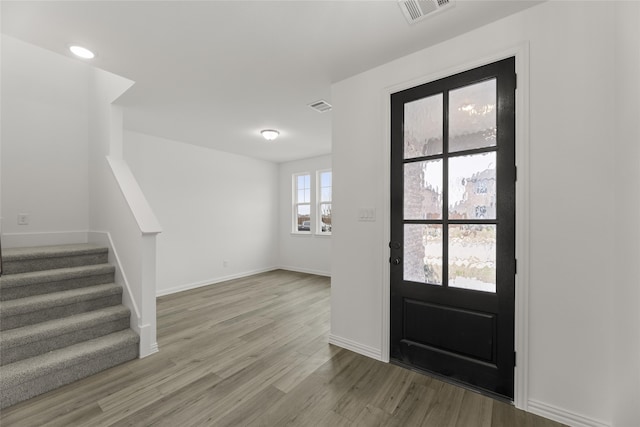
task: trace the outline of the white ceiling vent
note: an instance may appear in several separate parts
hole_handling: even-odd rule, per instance
[[[332,109],[332,107],[330,104],[323,100],[319,100],[307,105],[311,108],[321,113],[326,112]]]
[[[406,19],[411,24],[419,21],[438,12],[448,9],[454,5],[454,0],[398,0],[398,3],[404,14]]]

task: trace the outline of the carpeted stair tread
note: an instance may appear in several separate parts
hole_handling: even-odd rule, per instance
[[[8,262],[20,260],[55,257],[60,257],[87,254],[104,253],[109,250],[105,247],[89,244],[72,244],[68,245],[59,245],[17,248],[3,248],[3,262]]]
[[[104,321],[114,320],[124,316],[129,316],[130,312],[125,306],[119,305],[63,318],[37,324],[14,329],[3,332],[0,338],[3,347],[10,347],[22,345],[55,335],[60,335],[79,328],[89,327]]]
[[[0,301],[0,330],[4,331],[52,320],[103,308],[122,304],[122,286],[111,283],[52,293],[5,301]]]
[[[102,309],[58,319],[4,331],[0,337],[0,361],[3,365],[34,356],[66,346],[128,328],[130,312],[124,305],[119,305]]]
[[[0,367],[0,379],[2,383],[0,390],[0,408],[4,408],[38,395],[44,393],[134,359],[138,358],[138,346],[139,340],[136,334],[130,329],[93,340],[55,351],[36,357]]]
[[[25,382],[49,375],[64,369],[73,369],[74,366],[87,361],[102,354],[107,354],[132,345],[137,347],[139,336],[130,330],[125,330],[56,350],[45,354],[20,361],[0,367],[0,376],[5,390]]]
[[[3,250],[3,275],[15,274],[33,271],[39,271],[93,264],[100,264],[108,262],[108,248],[90,244],[75,244],[71,245],[44,246],[24,248],[9,248]]]
[[[108,264],[96,264],[84,266],[63,268],[41,271],[11,274],[0,277],[0,300],[5,301],[13,299],[22,298],[42,294],[67,290],[113,282],[115,271],[115,266]]]
[[[1,312],[1,317],[7,317],[13,315],[33,312],[52,307],[70,305],[79,302],[122,293],[122,287],[113,283],[109,283],[90,287],[70,290],[7,301],[0,302]]]
[[[83,277],[107,274],[115,272],[115,267],[109,264],[98,264],[92,265],[57,269],[5,275],[0,277],[0,289],[58,281],[81,278]]]

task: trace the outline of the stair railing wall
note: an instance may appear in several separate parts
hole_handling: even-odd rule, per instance
[[[130,169],[122,157],[123,112],[121,107],[113,104],[134,82],[96,68],[91,80],[90,91],[89,133],[90,144],[89,153],[90,224],[89,241],[96,243],[107,244],[111,250],[116,271],[116,283],[120,282],[124,289],[123,302],[132,312],[131,326],[140,336],[140,357],[144,357],[157,351],[156,330],[156,237],[162,230]]]

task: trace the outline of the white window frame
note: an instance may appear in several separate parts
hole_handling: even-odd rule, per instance
[[[311,224],[313,224],[313,210],[312,208],[314,196],[312,193],[313,185],[312,181],[313,175],[309,172],[300,172],[292,175],[292,227],[292,233],[297,234],[311,234],[312,229]],[[309,230],[299,230],[298,221],[298,210],[299,206],[304,206],[308,206],[309,214],[309,219],[310,225]],[[303,189],[309,191],[309,201],[299,201],[298,198],[299,191],[298,184],[298,177],[309,176],[309,187]]]
[[[323,231],[322,211],[323,205],[332,205],[332,192],[333,182],[332,169],[325,169],[316,171],[316,219],[315,223],[316,229],[316,234],[321,235],[332,235],[331,228],[327,231]],[[329,200],[322,200],[322,184],[321,175],[325,173],[331,174],[331,192]]]

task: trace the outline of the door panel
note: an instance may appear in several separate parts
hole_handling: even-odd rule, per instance
[[[394,362],[451,377],[481,390],[513,399],[514,335],[515,223],[515,59],[510,58],[391,95],[391,269],[391,358]]]
[[[406,325],[405,336],[406,342],[413,342],[461,355],[477,358],[489,362],[494,362],[495,322],[495,315],[449,307],[441,305],[427,303],[420,301],[405,299],[404,306]],[[447,328],[436,328],[428,326],[443,324],[459,332],[455,334],[448,333]]]

